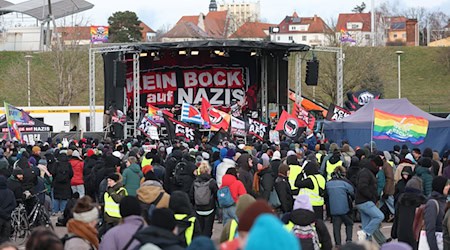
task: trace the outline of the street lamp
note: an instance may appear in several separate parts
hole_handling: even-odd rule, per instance
[[[396,51],[395,53],[397,54],[398,58],[398,97],[400,100],[401,96],[401,55],[405,52],[403,51]]]
[[[32,106],[31,105],[31,86],[30,69],[30,65],[31,59],[34,57],[31,55],[26,55],[25,58],[27,62],[27,77],[28,87],[27,85],[28,93],[28,107]]]

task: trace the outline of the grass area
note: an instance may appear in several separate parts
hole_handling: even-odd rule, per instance
[[[401,57],[402,87],[402,97],[406,97],[414,104],[426,111],[437,112],[450,112],[450,62],[445,60],[450,60],[450,48],[403,47],[358,48],[353,47],[345,49],[346,58],[344,76],[344,84],[346,85],[362,72],[367,72],[367,68],[371,70],[369,65],[377,65],[377,75],[382,85],[382,93],[384,98],[397,98],[398,94],[397,67],[397,56],[394,51],[401,50],[405,52]],[[25,52],[0,52],[0,99],[19,105],[26,105],[27,88]],[[47,86],[49,81],[53,79],[55,74],[48,56],[44,53],[35,53],[31,62],[32,72],[32,94],[35,87],[41,88]],[[319,54],[320,65],[319,80],[330,79],[329,85],[320,83],[316,90],[316,96],[327,106],[331,100],[330,96],[324,98],[327,88],[335,88],[335,77],[330,74],[335,68],[333,59],[334,55],[330,55],[329,60],[322,60]],[[103,95],[103,68],[102,61],[99,55],[97,63],[97,94],[96,99],[98,104],[102,105]],[[73,100],[72,105],[88,105],[88,80]],[[86,81],[88,73],[87,51],[83,51],[80,55],[80,60],[86,60],[83,72]],[[293,85],[295,73],[293,66],[289,69],[291,88],[296,89]],[[303,86],[305,96],[312,98],[312,87]],[[36,97],[32,95],[32,105],[42,105]],[[356,85],[352,90],[358,90],[361,86]],[[40,74],[32,71],[37,70]],[[303,77],[305,72],[303,67]]]

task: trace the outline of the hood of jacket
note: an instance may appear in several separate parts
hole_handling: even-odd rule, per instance
[[[239,168],[241,168],[247,171],[251,169],[252,166],[249,166],[248,162],[251,157],[249,154],[242,154],[236,161],[238,169]]]
[[[329,162],[332,164],[334,164],[340,161],[341,157],[342,156],[338,153],[332,153],[334,154],[330,157]]]
[[[141,170],[141,168],[138,164],[134,163],[132,164],[128,167],[128,168],[135,173],[139,173]]]
[[[415,170],[414,170],[418,176],[420,176],[426,174],[431,174],[429,169],[421,166],[419,165],[418,164],[415,168]]]
[[[239,197],[236,207],[236,216],[239,218],[246,209],[256,201],[254,197],[248,194],[246,194]]]
[[[262,170],[257,174],[260,176],[262,176],[268,174],[273,175],[273,171],[271,167],[269,167],[271,166],[267,167]]]
[[[171,195],[169,203],[169,207],[174,213],[175,214],[183,214],[192,215],[193,213],[193,209],[190,201],[188,196],[185,192],[181,191],[176,191],[171,193]]]
[[[179,150],[174,150],[171,155],[173,157],[177,159],[177,160],[181,160],[183,155],[181,151]]]
[[[293,210],[290,215],[290,221],[297,225],[301,226],[305,226],[309,225],[314,222],[315,222],[316,218],[315,217],[315,213],[312,211],[304,209],[295,209],[297,210]]]
[[[176,245],[181,245],[181,243],[179,239],[170,231],[166,229],[161,228],[150,225],[150,226],[142,230],[141,230],[135,234],[135,238],[143,244],[141,245],[143,245],[147,243],[152,243],[163,249]]]
[[[68,156],[65,154],[60,154],[57,159],[59,162],[68,162],[69,160]]]
[[[419,193],[411,192],[404,192],[399,198],[398,203],[401,205],[406,206],[410,206],[417,207],[426,202],[426,198],[423,194]]]
[[[137,198],[141,201],[147,204],[149,204],[156,200],[156,199],[162,191],[163,193],[164,191],[165,190],[161,187],[163,186],[151,185],[144,185],[137,189],[136,195],[137,193]],[[145,183],[152,182],[150,181],[146,181]]]
[[[226,186],[230,187],[233,183],[237,181],[237,178],[234,176],[229,174],[225,174],[222,179],[222,186]]]
[[[206,174],[202,174],[198,176],[197,177],[195,181],[203,182],[207,182],[208,181],[212,178],[211,175],[204,173]]]
[[[433,190],[429,198],[430,199],[436,199],[438,201],[446,202],[447,196],[444,195],[438,192],[434,191]]]
[[[367,169],[373,173],[375,176],[378,173],[379,169],[371,160],[367,159],[362,159],[360,163],[360,166],[363,170],[363,168]]]

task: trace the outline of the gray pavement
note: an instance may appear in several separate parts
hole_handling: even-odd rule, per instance
[[[212,240],[215,242],[216,246],[218,246],[221,232],[222,232],[223,226],[224,225],[216,223],[214,224]],[[386,236],[384,237],[389,238],[392,225],[392,223],[383,223],[382,227],[381,228],[381,232]],[[60,238],[64,236],[67,232],[67,229],[64,227],[55,227],[55,232]],[[357,241],[357,234],[356,234],[359,229],[360,223],[355,223],[353,227],[353,241]],[[326,221],[325,223],[332,239],[333,244],[334,244],[334,240],[333,236],[332,225],[329,221]],[[345,240],[345,227],[346,226],[342,225],[341,230],[341,238]],[[51,218],[54,224],[56,223],[57,216],[54,216]],[[21,246],[20,249],[25,249],[24,246]]]

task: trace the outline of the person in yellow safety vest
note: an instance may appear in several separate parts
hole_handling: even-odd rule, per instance
[[[336,149],[337,150],[334,150],[332,155],[328,161],[326,162],[326,166],[325,170],[326,172],[326,176],[327,180],[329,180],[331,179],[331,175],[337,167],[342,166],[343,164],[341,157],[340,151]]]
[[[298,161],[297,156],[293,151],[291,152],[294,154],[289,155],[289,152],[286,160],[286,164],[290,167],[290,172],[288,178],[288,179],[292,192],[293,195],[297,195],[299,191],[299,189],[295,186],[295,182],[297,178],[297,176],[301,173],[303,168],[302,167]]]
[[[201,228],[199,222],[194,215],[195,213],[192,207],[188,194],[182,191],[173,191],[170,197],[169,207],[174,213],[175,218],[178,229],[178,235],[180,239],[183,239],[184,247],[189,246],[193,239],[197,236],[201,235]]]
[[[222,231],[219,242],[221,243],[234,240],[238,234],[237,228],[239,223],[234,219],[230,219],[225,225]],[[238,198],[238,201],[236,205],[236,215],[238,219],[246,209],[256,201],[254,197],[248,194],[244,194]]]
[[[324,195],[326,181],[324,177],[319,173],[318,164],[315,162],[308,162],[304,169],[304,173],[298,176],[295,184],[300,190],[299,195],[307,195],[309,198],[314,210],[317,219],[323,219],[323,215]]]
[[[107,190],[104,194],[104,203],[105,201],[104,210],[104,223],[102,228],[100,231],[100,235],[102,235],[111,228],[118,224],[120,221],[121,217],[120,213],[119,204],[123,197],[127,196],[127,192],[120,181],[120,176],[117,174],[112,174],[107,177]]]
[[[144,156],[143,158],[142,156],[141,168],[142,168],[148,165],[151,165],[153,160],[153,156],[151,152],[147,152]]]

